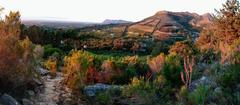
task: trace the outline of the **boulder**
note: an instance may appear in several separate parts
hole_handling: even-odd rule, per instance
[[[25,97],[30,97],[28,98],[35,96],[35,95],[34,91],[30,90],[28,90],[24,92]]]
[[[22,104],[25,105],[34,105],[32,101],[29,100],[24,98],[23,100],[22,98]]]
[[[215,89],[217,87],[217,83],[208,77],[204,76],[199,79],[194,81],[190,84],[189,90],[191,91],[193,91],[200,85],[209,86],[211,88]]]
[[[49,74],[50,73],[49,70],[44,69],[40,67],[36,69],[36,70],[40,75],[45,76]]]
[[[7,94],[3,94],[0,98],[0,104],[7,105],[21,105],[15,100],[17,99],[15,99],[11,96]]]
[[[34,78],[33,77],[33,82],[38,86],[39,86],[43,85],[43,83],[40,79]]]
[[[110,85],[98,83],[98,84],[87,86],[84,88],[84,94],[89,97],[93,97],[97,95],[96,94],[100,92],[104,92],[108,90],[121,91],[121,86],[114,85]]]

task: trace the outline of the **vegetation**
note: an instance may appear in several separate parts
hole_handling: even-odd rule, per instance
[[[223,105],[240,105],[240,24],[240,9],[238,0],[228,0],[219,11],[216,11],[212,24],[202,30],[196,41],[191,38],[184,40],[162,41],[138,35],[126,35],[122,36],[119,32],[114,33],[112,27],[107,27],[107,29],[63,29],[54,29],[45,27],[33,26],[28,27],[21,25],[19,12],[11,12],[4,20],[0,20],[0,92],[8,92],[21,87],[29,87],[29,85],[34,79],[39,77],[36,69],[41,66],[50,71],[50,76],[55,77],[58,72],[63,73],[63,85],[69,88],[78,94],[85,95],[84,88],[89,85],[93,85],[97,83],[107,84],[111,86],[116,85],[120,87],[119,92],[111,89],[98,93],[93,97],[85,99],[94,100],[93,104],[110,105],[118,103],[118,104],[149,105],[214,105],[218,104]]]

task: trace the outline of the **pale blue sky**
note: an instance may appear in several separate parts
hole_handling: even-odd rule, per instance
[[[201,14],[208,12],[214,12],[214,8],[219,9],[226,0],[0,0],[0,5],[5,8],[4,14],[9,13],[9,10],[19,10],[21,13],[23,19],[37,19],[68,20],[75,21],[96,22],[100,22],[106,19],[122,19],[132,21],[137,21],[145,18],[150,16],[154,14],[158,11],[165,10],[170,11],[183,12],[187,11],[196,13]]]

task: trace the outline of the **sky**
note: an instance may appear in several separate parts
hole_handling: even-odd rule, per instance
[[[206,12],[213,13],[214,9],[218,9],[222,7],[222,5],[227,0],[0,0],[0,6],[5,8],[3,14],[7,14],[10,10],[15,11],[20,11],[22,19],[28,19],[59,20],[71,21],[92,22],[101,22],[106,19],[121,19],[131,21],[138,21],[150,16],[154,15],[156,12],[164,10],[168,11],[181,12],[187,12],[185,11],[201,14],[208,13]]]

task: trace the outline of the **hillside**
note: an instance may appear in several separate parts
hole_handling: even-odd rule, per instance
[[[158,39],[163,39],[168,38],[174,36],[182,36],[187,34],[185,33],[189,33],[193,35],[194,35],[198,34],[201,29],[211,23],[212,17],[209,13],[203,15],[199,15],[195,13],[183,12],[173,12],[165,11],[162,11],[158,12],[154,15],[135,23],[134,23],[128,27],[128,32],[129,34],[133,34],[146,35],[153,34],[153,37],[160,38]],[[155,32],[154,30],[155,28]]]

